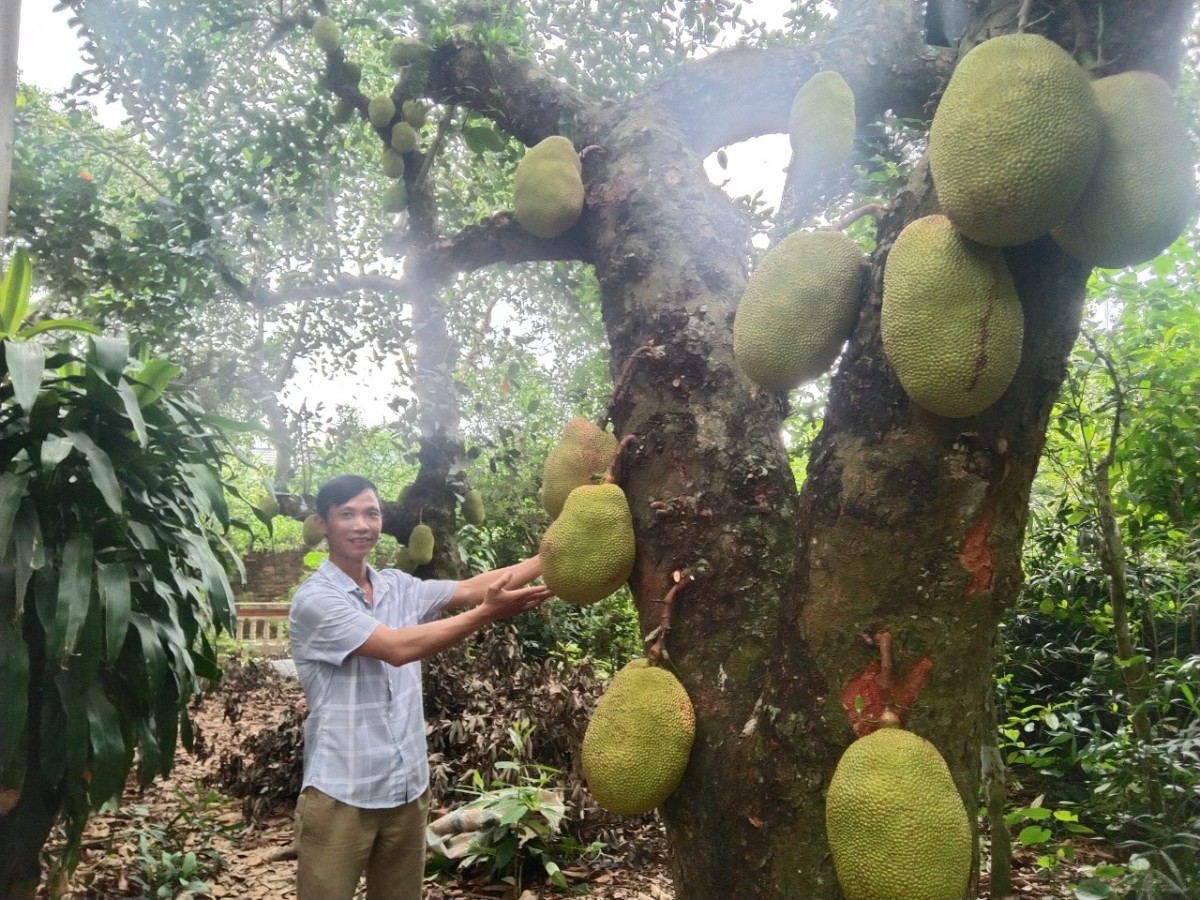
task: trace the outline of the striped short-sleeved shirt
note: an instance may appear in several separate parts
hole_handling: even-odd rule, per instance
[[[425,791],[429,779],[419,661],[397,667],[376,659],[353,655],[379,624],[400,628],[432,620],[449,602],[458,584],[452,581],[419,580],[398,570],[368,568],[375,602],[371,603],[348,575],[326,559],[315,573],[298,588],[290,605],[289,622],[291,650],[309,708],[305,729],[303,788],[311,786],[338,800],[362,808],[390,808],[415,800]]]

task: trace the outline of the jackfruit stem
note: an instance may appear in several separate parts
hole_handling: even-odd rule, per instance
[[[831,227],[834,231],[843,231],[850,225],[859,219],[869,215],[876,217],[887,208],[881,204],[866,204],[852,211],[834,222]]]
[[[596,423],[601,430],[605,430],[612,418],[613,408],[619,396],[624,390],[634,361],[638,358],[662,353],[656,346],[652,338],[645,344],[633,351],[625,361],[615,382],[609,399],[604,409],[604,414]]]
[[[605,484],[617,484],[617,478],[616,474],[621,456],[626,446],[637,438],[636,434],[629,434],[622,438],[618,444],[610,462],[605,471],[600,483]]]
[[[892,687],[892,664],[891,645],[892,637],[889,630],[884,630],[875,634],[874,639],[879,648],[880,658],[880,671],[876,679],[880,689],[885,713],[893,710]]]
[[[656,664],[661,661],[664,653],[666,638],[672,627],[671,622],[675,595],[695,581],[696,577],[689,569],[674,572],[676,582],[669,590],[663,600],[657,639],[648,652],[648,657]]]

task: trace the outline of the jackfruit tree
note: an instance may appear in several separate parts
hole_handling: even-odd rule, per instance
[[[845,0],[829,18],[820,3],[799,3],[788,30],[769,38],[731,1],[652,5],[645,17],[614,6],[594,16],[578,4],[407,4],[403,12],[383,1],[366,4],[378,17],[320,4],[342,31],[339,49],[319,55],[310,33],[316,9],[284,19],[250,4],[163,3],[144,13],[197,21],[196,8],[210,9],[226,41],[241,11],[254,22],[260,49],[309,53],[319,74],[307,81],[281,66],[276,89],[301,93],[321,115],[309,156],[272,144],[281,156],[257,167],[270,173],[286,152],[305,163],[357,145],[372,180],[361,208],[377,210],[385,136],[366,123],[371,96],[388,91],[391,125],[410,99],[428,105],[428,134],[405,161],[405,213],[367,233],[375,242],[347,270],[402,256],[404,272],[378,291],[382,313],[367,320],[381,341],[405,326],[424,442],[416,498],[436,532],[434,566],[454,552],[448,535],[458,496],[443,485],[463,467],[460,400],[453,381],[475,326],[452,301],[469,296],[462,282],[494,276],[494,293],[514,285],[514,270],[538,269],[579,285],[599,309],[610,376],[622,384],[608,406],[615,438],[626,439],[618,483],[628,505],[636,551],[629,579],[644,633],[653,629],[673,571],[686,567],[696,578],[674,603],[670,669],[693,703],[697,731],[683,776],[663,803],[677,898],[693,900],[716,897],[841,899],[826,824],[826,795],[860,718],[881,713],[870,652],[860,634],[892,629],[902,664],[927,673],[905,729],[937,749],[965,809],[974,811],[991,650],[998,623],[1021,586],[1020,553],[1033,477],[1068,353],[1078,334],[1089,268],[1048,235],[1085,198],[1091,171],[1046,179],[1040,124],[1048,114],[1018,98],[985,119],[1003,153],[993,167],[986,146],[953,152],[964,134],[951,128],[946,209],[938,206],[940,166],[918,152],[888,158],[909,176],[893,193],[860,195],[856,172],[887,151],[894,116],[926,132],[941,97],[953,98],[961,117],[996,98],[978,84],[948,91],[955,64],[988,37],[1023,32],[1055,46],[1083,75],[1058,61],[1045,75],[1057,112],[1082,122],[1077,168],[1090,168],[1103,150],[1085,146],[1097,111],[1089,79],[1139,69],[1176,84],[1192,7],[1189,2],[1113,3],[974,2],[965,32],[952,48],[929,42],[920,5],[904,0]],[[734,316],[757,259],[761,217],[711,184],[703,161],[753,135],[788,133],[795,94],[817,71],[836,71],[852,90],[858,127],[850,159],[818,186],[791,183],[773,233],[816,230],[866,198],[880,201],[847,229],[866,257],[853,325],[845,334],[803,483],[797,486],[781,436],[787,398],[747,378],[734,357]],[[1027,204],[999,235],[976,231],[1006,268],[1024,316],[1019,362],[994,401],[964,417],[937,415],[913,401],[883,345],[881,318],[889,253],[910,222],[944,213],[960,231],[972,230],[974,189],[998,197],[1002,189]],[[583,197],[579,219],[557,237],[533,234],[513,217],[512,176],[524,151],[555,137],[569,141],[579,160]],[[194,81],[209,86],[214,73],[199,62],[167,67],[159,56],[98,52],[97,80],[151,109],[172,111]],[[314,267],[304,292],[316,323],[327,306],[349,321],[360,310],[335,306],[341,269]],[[144,118],[164,148],[188,122],[164,113]],[[266,237],[286,244],[297,205],[280,203]],[[409,508],[385,514],[385,527],[405,540],[419,519]],[[101,44],[100,3],[68,3]],[[349,124],[327,126],[334,96],[355,109]],[[723,51],[711,43],[724,28],[753,38]],[[347,51],[364,60],[361,87],[344,70]],[[780,322],[776,341],[821,323]],[[283,301],[284,294],[255,284],[242,295]],[[927,866],[932,858],[915,848],[909,866]],[[291,178],[290,191],[325,181]],[[164,71],[180,73],[159,98]],[[1033,153],[1028,171],[1006,165]],[[984,165],[959,168],[974,153]]]

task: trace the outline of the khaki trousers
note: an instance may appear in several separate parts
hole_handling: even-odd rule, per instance
[[[295,842],[298,858],[297,881],[297,900],[352,900],[364,869],[367,877],[367,900],[421,900],[426,848],[425,832],[430,800],[429,791],[410,803],[388,809],[363,809],[339,801],[310,786],[302,791],[297,803],[295,821]]]

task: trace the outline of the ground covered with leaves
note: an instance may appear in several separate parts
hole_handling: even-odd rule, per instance
[[[469,868],[435,857],[426,900],[485,898],[520,900],[579,894],[612,900],[671,900],[665,833],[656,816],[617,820],[593,806],[579,778],[575,756],[590,709],[602,690],[602,681],[588,669],[522,660],[515,637],[499,633],[426,663],[427,712],[435,813],[459,806],[484,791],[511,796],[518,787],[551,788],[562,795],[565,816],[557,837],[542,829],[529,843],[541,853],[505,856],[502,837]],[[70,880],[50,873],[40,896],[69,898],[210,896],[251,900],[294,897],[295,861],[291,858],[292,808],[298,790],[304,701],[297,682],[280,676],[267,660],[235,660],[223,680],[193,707],[198,739],[193,753],[180,751],[172,777],[140,791],[132,782],[119,809],[92,817],[80,863]],[[1082,842],[1073,844],[1075,858],[1052,873],[1038,866],[1036,852],[1017,849],[1014,864],[1015,898],[1075,898],[1070,885],[1086,878],[1089,868],[1111,859],[1102,847]],[[538,860],[547,858],[558,871],[556,887]],[[524,816],[535,830],[541,818]],[[979,897],[987,897],[986,878]]]

